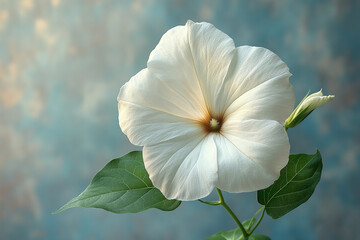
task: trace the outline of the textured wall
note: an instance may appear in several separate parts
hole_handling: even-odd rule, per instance
[[[266,47],[280,56],[288,65],[293,74],[291,81],[295,89],[298,103],[310,88],[314,92],[323,87],[324,94],[336,94],[335,100],[317,110],[297,128],[289,130],[293,153],[314,153],[317,148],[322,152],[324,163],[323,176],[312,198],[305,204],[279,220],[265,219],[257,231],[270,235],[274,239],[353,239],[360,234],[360,193],[359,189],[360,129],[359,99],[360,81],[360,33],[357,25],[360,21],[360,2],[355,0],[305,1],[263,1],[127,0],[0,0],[0,239],[202,239],[220,230],[232,229],[236,226],[222,208],[203,205],[197,202],[185,202],[175,212],[148,211],[143,213],[118,215],[95,209],[71,209],[57,215],[49,214],[83,190],[97,171],[111,159],[135,149],[121,132],[117,122],[117,94],[120,87],[133,75],[146,66],[147,57],[165,31],[174,26],[185,24],[187,19],[210,22],[233,38],[236,45],[253,45]],[[242,219],[249,218],[258,207],[255,193],[224,195]]]

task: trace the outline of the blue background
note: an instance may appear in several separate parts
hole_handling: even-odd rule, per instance
[[[280,219],[274,220],[266,216],[257,231],[278,239],[356,239],[360,234],[360,173],[360,116],[359,112],[360,68],[360,2],[355,0],[307,1],[252,1],[130,0],[0,0],[0,239],[202,239],[219,231],[235,228],[235,224],[222,208],[207,206],[197,202],[185,202],[173,212],[150,210],[142,213],[117,215],[96,209],[71,209],[56,215],[50,214],[84,189],[96,172],[110,160],[137,148],[131,145],[118,126],[116,97],[120,87],[133,75],[146,66],[148,56],[163,34],[172,27],[185,24],[188,19],[210,22],[234,39],[236,45],[252,45],[266,47],[280,56],[288,65],[293,75],[291,79],[299,102],[310,88],[313,93],[322,87],[324,94],[336,94],[335,100],[313,112],[300,126],[289,130],[292,153],[314,153],[318,148],[322,153],[324,165],[322,178],[314,194],[308,202]],[[241,220],[249,218],[259,207],[255,193],[224,195]],[[217,196],[213,195],[208,198],[215,200]]]

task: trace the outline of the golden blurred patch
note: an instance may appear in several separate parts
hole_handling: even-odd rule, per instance
[[[7,23],[7,22],[9,15],[8,11],[4,10],[0,10],[0,31],[4,29]]]
[[[39,18],[35,20],[34,24],[35,30],[37,34],[41,35],[46,33],[48,29],[48,25],[47,21],[41,18]]]
[[[52,0],[51,2],[53,6],[53,7],[57,7],[60,3],[60,0]]]
[[[34,21],[34,27],[35,31],[40,38],[41,38],[51,47],[55,44],[56,40],[56,37],[50,33],[48,21],[42,18],[39,18]]]
[[[23,96],[23,92],[21,89],[14,87],[8,87],[10,88],[1,89],[0,94],[0,101],[1,105],[5,107],[5,108],[9,108],[13,107],[19,103]]]
[[[25,11],[33,9],[34,5],[32,0],[22,0],[20,3],[20,10]]]

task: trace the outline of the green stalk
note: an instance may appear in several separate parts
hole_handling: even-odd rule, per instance
[[[252,230],[249,231],[249,235],[251,235],[258,226],[262,220],[265,212],[265,206],[264,206],[260,208],[254,216],[253,218],[257,215],[260,210],[262,211],[261,215],[259,219],[255,225]]]
[[[221,190],[217,188],[217,190],[219,197],[220,205],[222,205],[234,220],[239,227],[243,235],[244,239],[244,240],[248,240],[249,235],[250,236],[242,224],[234,213],[226,203],[224,200]]]
[[[243,235],[244,239],[244,240],[248,240],[248,238],[250,235],[246,230],[242,224],[234,213],[231,209],[226,203],[220,189],[216,188],[219,196],[219,201],[204,201],[200,199],[198,200],[201,202],[205,204],[213,206],[222,205],[225,209],[230,215],[236,223],[240,229]]]

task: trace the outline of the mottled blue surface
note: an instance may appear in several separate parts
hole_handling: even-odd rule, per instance
[[[336,94],[335,100],[317,110],[297,128],[289,130],[293,153],[314,153],[317,148],[321,151],[324,162],[323,176],[313,196],[308,202],[279,220],[266,217],[258,229],[259,233],[269,234],[273,239],[325,240],[356,239],[360,234],[360,173],[360,126],[359,101],[360,79],[360,2],[355,0],[307,1],[222,1],[108,0],[0,0],[0,239],[195,239],[202,239],[218,231],[235,228],[233,221],[221,207],[211,207],[196,202],[186,202],[173,212],[152,210],[137,214],[117,215],[100,210],[77,208],[55,215],[50,214],[85,188],[97,171],[111,159],[135,149],[121,132],[117,122],[117,94],[120,87],[133,75],[146,66],[148,56],[163,34],[171,27],[185,24],[187,19],[210,22],[233,38],[237,46],[246,44],[266,47],[280,56],[288,65],[293,75],[291,79],[299,102],[310,88],[314,93],[322,87],[324,94]],[[224,195],[241,219],[249,218],[258,207],[255,193]]]

